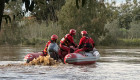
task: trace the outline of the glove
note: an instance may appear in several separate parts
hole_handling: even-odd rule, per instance
[[[75,48],[77,48],[77,44],[75,44]]]
[[[70,49],[70,53],[73,53],[74,51],[71,47]]]
[[[44,56],[47,56],[47,53],[43,51],[42,51]]]

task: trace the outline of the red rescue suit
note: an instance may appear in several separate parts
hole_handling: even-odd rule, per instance
[[[87,51],[92,51],[94,47],[94,43],[93,39],[89,37],[83,36],[80,40],[79,45],[79,49],[75,51],[75,53],[79,53],[80,51],[84,51],[89,52]]]
[[[45,47],[43,51],[44,56],[48,55],[47,51],[48,47],[49,46],[52,41],[53,43],[53,40],[51,40],[47,42]]]
[[[70,34],[66,34],[64,38],[61,39],[60,44],[60,48],[65,51],[69,52],[70,50],[70,46],[72,46],[76,47],[78,46],[74,43],[73,36]]]

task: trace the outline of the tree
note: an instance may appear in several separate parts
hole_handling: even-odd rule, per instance
[[[76,0],[76,6],[79,10],[79,3],[81,2],[82,3],[82,7],[85,5],[86,1],[87,0]]]
[[[136,23],[138,22],[135,21],[131,22],[130,26],[131,24],[131,28],[129,30],[129,38],[132,39],[136,38],[140,38],[140,34],[139,36],[140,32],[139,29],[140,31],[140,22]]]
[[[1,30],[2,17],[8,18],[10,17],[6,17],[9,15],[3,16],[3,12],[5,7],[5,3],[9,4],[7,3],[10,1],[18,1],[16,0],[1,0],[0,3],[1,7],[0,8],[0,32]],[[26,11],[28,11],[29,9],[29,11],[33,10],[34,7],[33,6],[34,4],[32,0],[31,4],[33,5],[30,5],[30,0],[22,0],[23,2],[24,4],[25,2],[26,7]]]
[[[54,22],[58,21],[57,14],[56,16],[57,11],[61,9],[61,7],[65,4],[65,0],[34,0],[34,5],[35,3],[34,9],[31,14],[37,18],[37,20],[46,20],[47,23],[48,21],[49,20],[54,21]]]
[[[1,0],[0,3],[1,7],[0,8],[0,31],[1,29],[1,25],[3,13],[5,4],[5,0]]]
[[[26,11],[22,10],[23,4],[21,0],[17,1],[9,1],[8,4],[5,4],[5,13],[2,15],[8,15],[10,17],[11,21],[16,21],[14,20],[20,21],[24,16],[25,12]]]
[[[130,39],[134,38],[138,38],[139,37],[138,34],[137,35],[137,37],[135,37],[136,35],[133,34],[135,34],[138,33],[139,27],[138,29],[140,17],[139,15],[140,13],[140,8],[139,8],[140,6],[138,2],[136,1],[138,0],[133,0],[133,4],[132,2],[129,1],[131,0],[126,0],[126,3],[119,5],[121,6],[117,6],[114,4],[115,2],[110,3],[112,4],[107,4],[107,9],[111,9],[109,10],[111,14],[111,17],[113,18],[108,18],[112,20],[113,21],[109,21],[111,22],[106,25],[108,26],[106,26],[109,32],[108,34],[110,35],[111,34],[114,38],[114,36],[118,38],[132,38]],[[119,26],[118,27],[118,29],[116,29],[115,25]],[[116,34],[118,35],[113,35]],[[114,22],[115,20],[115,24]],[[116,13],[118,14],[115,14]],[[111,26],[112,25],[114,26]],[[118,32],[115,32],[116,31]]]
[[[69,29],[73,28],[77,30],[78,33],[80,33],[81,30],[87,30],[90,35],[91,33],[91,37],[96,37],[96,39],[100,37],[100,36],[105,34],[106,30],[105,31],[104,26],[106,22],[107,17],[106,15],[107,11],[104,3],[99,1],[93,0],[88,0],[86,1],[86,5],[82,7],[78,7],[80,8],[78,10],[75,5],[76,5],[75,1],[71,0],[66,0],[66,3],[62,8],[58,14],[58,17],[59,23],[64,31],[64,33],[67,33]],[[83,5],[81,4],[83,3],[79,4],[79,5]],[[77,37],[80,37],[80,35],[78,34],[79,36]]]
[[[65,4],[65,0],[22,0],[23,3],[25,3],[26,12],[30,11],[34,11],[32,13],[32,15],[36,16],[38,20],[42,20],[43,19],[48,20],[48,17],[50,17],[49,19],[53,21],[57,21],[58,20],[57,18],[56,11],[60,9],[60,7],[64,5]],[[10,1],[18,1],[16,0],[1,0],[0,3],[1,7],[0,8],[0,31],[1,29],[1,25],[3,13],[5,5],[5,3],[8,3]],[[80,0],[75,0],[77,4],[77,8],[79,7],[78,2],[79,4]],[[84,6],[85,2],[85,0],[82,0],[82,6]],[[16,14],[20,15],[19,14],[25,15],[21,12]],[[16,17],[16,15],[13,16]],[[41,17],[40,15],[41,13]],[[43,13],[43,17],[42,15]],[[35,9],[37,10],[34,10]]]

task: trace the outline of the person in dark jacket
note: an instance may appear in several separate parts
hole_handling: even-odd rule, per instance
[[[46,45],[43,51],[44,56],[48,55],[48,54],[47,50],[49,45],[51,44],[49,43],[55,42],[55,44],[58,38],[58,36],[54,34],[54,35],[51,36],[51,40],[49,40],[46,44]]]

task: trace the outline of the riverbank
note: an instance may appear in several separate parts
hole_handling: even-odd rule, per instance
[[[123,46],[121,47],[126,47],[124,46],[129,47],[136,47],[140,46],[140,39],[106,39],[102,41],[101,41],[99,45],[101,46],[105,46],[118,47],[116,46],[120,47]]]
[[[114,40],[104,40],[96,44],[96,43],[94,44],[98,47],[99,45],[99,47],[103,46],[101,47],[107,47],[105,48],[110,47],[114,47],[115,49],[115,47],[119,48],[120,46],[120,48],[129,47],[135,47],[133,48],[138,47],[140,46],[140,39],[116,39]],[[46,39],[32,38],[34,39],[25,39],[21,41],[21,43],[16,44],[18,43],[10,43],[2,41],[0,41],[0,46],[7,46],[5,45],[12,46],[38,46],[43,45],[44,47],[47,41]],[[58,39],[57,44],[59,44],[59,40]]]
[[[128,46],[140,46],[140,39],[118,39],[121,41],[121,45]]]

